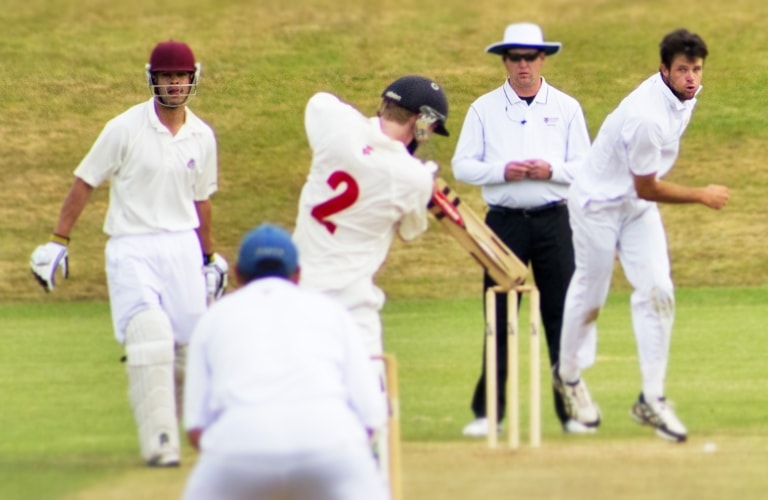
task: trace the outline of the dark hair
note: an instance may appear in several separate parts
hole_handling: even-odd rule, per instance
[[[662,64],[668,68],[670,67],[674,58],[678,55],[683,55],[690,59],[700,58],[705,59],[709,53],[706,44],[700,36],[685,29],[681,28],[666,35],[662,40],[660,44],[660,56]]]

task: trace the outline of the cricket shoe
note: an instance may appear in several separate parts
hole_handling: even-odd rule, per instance
[[[487,436],[489,427],[488,421],[486,417],[481,417],[472,421],[465,426],[462,432],[463,435],[469,437],[483,437]],[[497,433],[501,434],[502,430],[501,425],[497,425]]]
[[[180,464],[180,458],[178,453],[161,453],[155,455],[147,461],[147,467],[178,467]]]
[[[642,392],[630,411],[630,415],[637,423],[654,427],[658,436],[664,439],[676,442],[684,442],[687,438],[687,430],[683,423],[678,419],[673,410],[670,403],[663,397],[653,401],[646,401]]]
[[[163,432],[159,436],[159,445],[146,463],[148,467],[178,467],[180,464],[180,454],[178,448],[171,444],[168,434]]]
[[[597,430],[597,426],[589,426],[581,423],[571,418],[562,424],[563,433],[575,435],[594,434]]]
[[[598,408],[591,398],[585,382],[581,378],[575,382],[566,382],[562,380],[558,372],[558,364],[553,367],[553,385],[555,390],[562,396],[566,412],[570,418],[577,423],[589,428],[597,428],[600,423],[600,413]]]

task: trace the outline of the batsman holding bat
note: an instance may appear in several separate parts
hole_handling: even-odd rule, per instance
[[[489,208],[485,222],[525,265],[531,264],[536,285],[541,293],[541,315],[546,335],[550,364],[555,365],[558,358],[563,307],[567,287],[574,268],[573,248],[565,199],[568,187],[589,147],[589,137],[581,106],[576,100],[550,85],[541,75],[547,56],[557,53],[561,47],[560,42],[544,42],[540,27],[531,23],[515,23],[506,28],[503,41],[491,45],[485,51],[500,56],[507,78],[501,86],[478,98],[468,110],[452,161],[453,171],[457,180],[482,187],[482,195]],[[484,365],[470,405],[476,418],[464,427],[463,434],[469,436],[484,436],[489,432],[486,413]],[[590,432],[589,428],[568,417],[560,394],[554,393],[555,411],[564,431],[570,433]],[[504,415],[507,363],[497,362],[497,403],[500,417]],[[499,295],[497,299],[496,331],[507,331],[507,296]],[[504,361],[507,354],[507,336],[497,335],[497,358]],[[484,291],[500,283],[487,272],[484,278]]]
[[[435,82],[422,76],[410,75],[397,79],[384,89],[376,117],[367,117],[335,96],[322,92],[311,97],[305,110],[305,128],[313,154],[310,170],[300,196],[294,239],[299,250],[302,272],[300,285],[321,291],[340,301],[352,314],[361,329],[365,346],[371,356],[381,356],[383,349],[381,323],[379,313],[385,299],[384,293],[374,284],[374,276],[385,260],[394,235],[406,240],[413,240],[428,228],[427,205],[432,195],[436,164],[412,157],[413,152],[434,133],[447,136],[445,125],[448,113],[448,103],[442,88]],[[386,435],[378,439],[380,467],[385,472],[387,462]],[[383,379],[383,366],[378,366],[379,371]]]
[[[196,93],[200,69],[189,46],[178,41],[166,41],[155,47],[146,66],[146,77],[152,96],[148,101],[133,107],[108,122],[88,153],[74,172],[75,179],[61,209],[51,241],[36,248],[30,262],[32,273],[46,291],[53,291],[57,270],[61,267],[63,278],[68,276],[68,247],[71,232],[94,189],[108,179],[110,186],[110,200],[103,231],[110,236],[105,249],[106,270],[114,332],[117,341],[125,345],[130,399],[139,432],[141,455],[149,466],[177,466],[180,460],[178,416],[183,385],[186,347],[198,319],[206,309],[206,301],[221,296],[227,283],[227,261],[214,252],[211,231],[211,195],[217,190],[217,145],[213,131],[185,105]]]
[[[559,369],[555,370],[555,386],[565,398],[570,416],[586,425],[595,426],[600,423],[600,412],[592,400],[580,373],[585,366],[576,355],[595,333],[598,314],[607,298],[616,252],[627,279],[632,286],[631,310],[642,378],[641,393],[629,412],[636,422],[653,427],[661,438],[679,442],[687,440],[687,430],[665,398],[665,381],[675,307],[674,292],[665,232],[657,203],[699,203],[713,209],[725,207],[729,192],[725,186],[688,187],[662,180],[677,160],[681,137],[690,121],[701,83],[707,46],[699,36],[681,28],[668,34],[660,42],[660,69],[634,89],[603,122],[580,174],[570,188],[569,202],[576,255],[576,270],[568,290],[565,308]]]

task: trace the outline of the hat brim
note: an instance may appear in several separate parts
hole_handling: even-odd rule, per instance
[[[542,51],[547,55],[555,55],[561,48],[563,44],[556,42],[549,42],[538,45],[516,44],[512,43],[500,42],[491,45],[486,48],[486,52],[499,55],[504,55],[509,49],[537,49]]]

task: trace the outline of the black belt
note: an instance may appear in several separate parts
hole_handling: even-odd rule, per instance
[[[565,207],[567,203],[565,199],[559,201],[551,202],[543,205],[527,208],[513,208],[495,205],[489,205],[489,210],[502,213],[506,215],[521,215],[527,217],[534,217],[539,215],[543,215],[549,212],[555,211]]]

